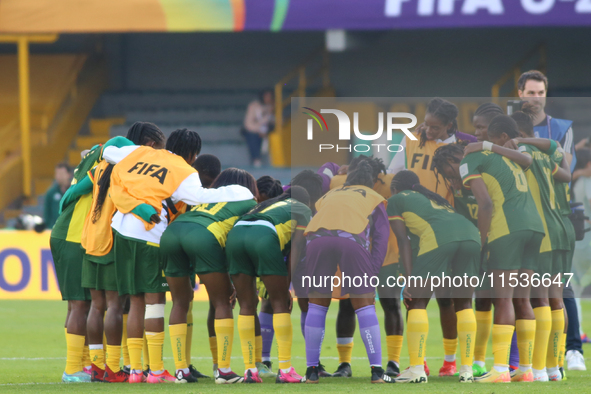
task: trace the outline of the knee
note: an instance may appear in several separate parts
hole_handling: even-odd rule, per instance
[[[104,299],[93,299],[91,303],[90,310],[90,312],[103,314],[105,312],[106,308],[106,303]]]
[[[437,298],[437,302],[439,306],[440,309],[447,308],[451,308],[453,305],[452,300],[448,298]]]

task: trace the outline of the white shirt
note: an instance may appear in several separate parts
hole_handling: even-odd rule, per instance
[[[404,151],[406,148],[406,143],[408,136],[402,139],[400,144],[404,149],[396,153],[389,166],[387,170],[387,174],[395,174],[401,171],[406,169],[406,154]],[[455,134],[444,140],[437,139],[435,142],[440,143],[444,143],[448,144],[456,142],[456,138]]]
[[[196,172],[190,175],[184,180],[174,192],[171,197],[172,202],[175,204],[181,201],[189,205],[197,205],[209,203],[243,201],[247,200],[254,199],[254,195],[247,188],[237,185],[226,186],[215,189],[203,189],[198,173]],[[112,220],[112,228],[124,236],[145,241],[159,245],[160,239],[168,224],[168,220],[166,216],[166,202],[162,201],[163,208],[160,214],[161,222],[157,224],[150,230],[146,231],[144,226],[144,222],[139,219],[130,213],[126,214],[117,211]],[[103,153],[104,159],[111,164],[116,164],[139,147],[137,146],[128,146],[120,148],[112,146],[106,148]]]

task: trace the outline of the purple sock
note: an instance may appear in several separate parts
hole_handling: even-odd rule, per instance
[[[305,325],[308,312],[301,311],[301,315],[300,322],[302,335],[305,339]]]
[[[318,366],[322,343],[325,331],[325,322],[328,309],[329,308],[310,303],[308,312],[305,321],[305,335],[307,366]]]
[[[361,336],[365,345],[370,365],[371,366],[381,366],[381,338],[380,329],[377,316],[374,305],[371,305],[355,310],[359,325]]]
[[[260,323],[263,348],[262,353],[262,357],[266,358],[270,357],[270,353],[272,346],[274,333],[273,324],[273,315],[263,312],[259,312],[259,319]]]
[[[509,365],[515,369],[519,368],[519,353],[517,345],[517,335],[516,331],[514,331],[510,351],[510,356]]]

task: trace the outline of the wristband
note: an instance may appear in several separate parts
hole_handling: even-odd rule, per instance
[[[483,141],[482,144],[483,150],[493,151],[492,150],[493,143],[489,141]]]
[[[558,145],[555,140],[550,140],[550,149],[547,149],[549,150],[545,152],[549,155],[552,156],[557,149],[558,149]]]

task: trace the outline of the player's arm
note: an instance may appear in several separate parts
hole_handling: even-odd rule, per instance
[[[92,192],[93,186],[93,181],[88,174],[87,176],[80,181],[73,185],[71,185],[63,196],[60,202],[59,213],[61,214],[64,208],[74,201],[78,198],[84,195]]]
[[[574,133],[571,125],[560,142],[564,150],[564,155],[565,155],[568,162],[568,163],[572,163],[572,161],[573,155],[575,151],[574,140]]]
[[[108,163],[113,164],[117,164],[127,156],[140,147],[136,145],[132,145],[130,146],[125,146],[121,147],[113,146],[106,146],[103,151],[103,157]]]
[[[400,257],[407,276],[409,276],[412,272],[412,251],[410,241],[406,232],[406,228],[405,223],[402,217],[394,218],[390,217],[390,226],[393,232],[396,237],[399,249]]]
[[[563,154],[561,162],[559,166],[557,165],[553,173],[553,177],[556,181],[566,183],[570,183],[572,178],[570,170],[570,165],[567,159],[566,154]]]
[[[481,244],[484,248],[492,220],[493,204],[487,188],[482,178],[480,177],[476,177],[467,181],[466,185],[470,187],[478,204],[478,227],[481,237]]]
[[[403,148],[401,151],[397,152],[388,167],[387,172],[389,174],[395,174],[405,169],[406,169],[406,152],[405,154],[406,146],[406,137],[399,143]]]
[[[491,151],[495,153],[499,154],[513,161],[523,168],[523,169],[527,169],[532,164],[533,160],[531,156],[522,153],[509,147],[502,147],[496,144],[492,144]],[[478,152],[484,150],[483,146],[483,142],[475,142],[467,145],[464,151],[465,157],[471,153]]]
[[[173,202],[182,201],[189,205],[199,205],[205,203],[232,202],[254,199],[254,195],[245,187],[237,185],[232,185],[211,189],[203,188],[198,173],[194,172],[185,179],[171,196]]]

